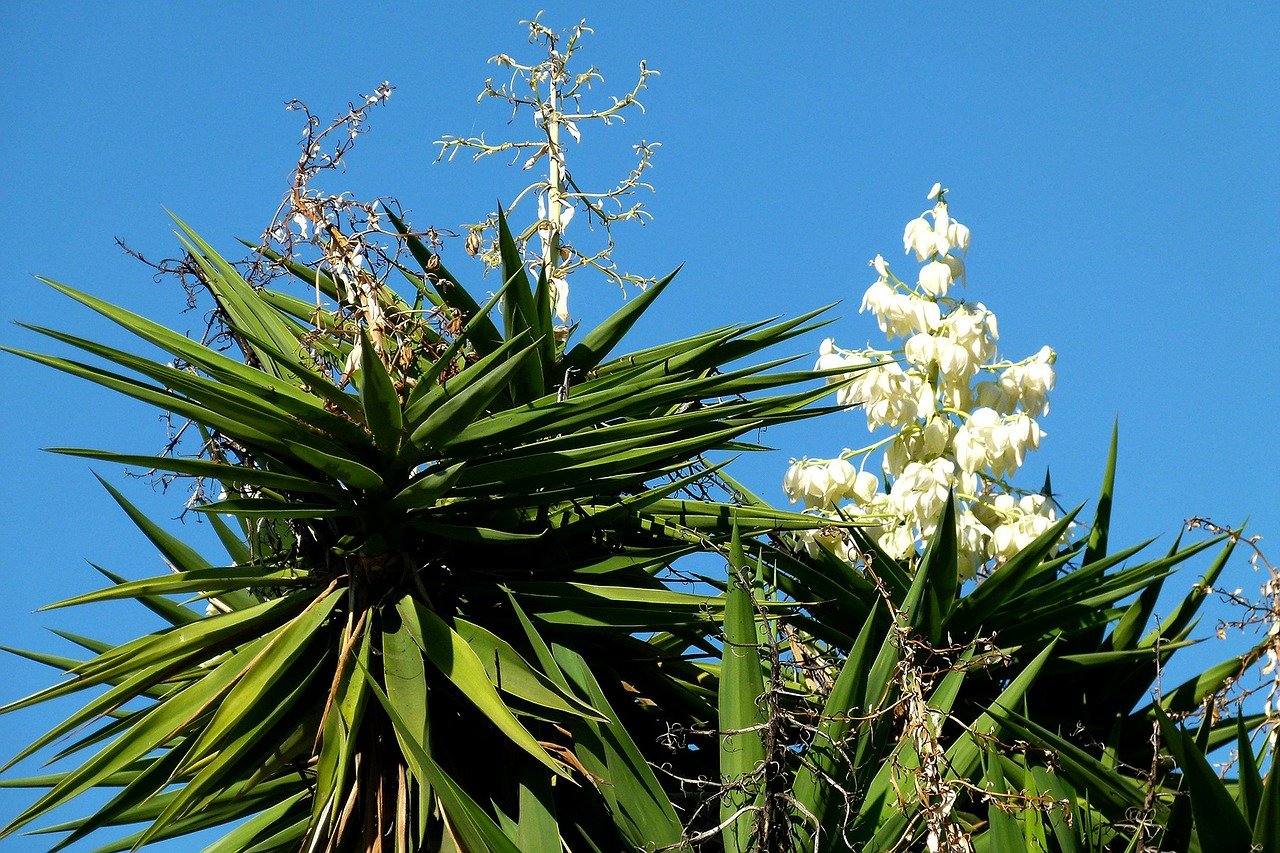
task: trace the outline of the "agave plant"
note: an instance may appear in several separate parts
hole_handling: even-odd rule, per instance
[[[98,358],[108,367],[28,351],[19,354],[188,419],[203,438],[199,454],[158,456],[60,447],[57,452],[204,479],[218,499],[196,505],[224,544],[228,558],[211,562],[138,511],[118,489],[103,483],[173,571],[133,581],[103,570],[113,586],[56,604],[60,607],[131,598],[166,620],[164,629],[116,646],[69,634],[92,655],[86,660],[22,653],[66,672],[69,678],[1,709],[7,713],[71,694],[88,693],[86,704],[24,750],[16,761],[74,735],[57,756],[77,759],[74,769],[21,782],[49,789],[3,831],[12,834],[94,787],[115,793],[88,817],[44,828],[67,834],[50,848],[57,850],[105,827],[140,825],[136,832],[101,849],[122,850],[212,827],[228,827],[212,851],[365,850],[553,851],[680,848],[687,843],[676,786],[649,766],[658,736],[671,727],[715,726],[714,669],[684,658],[687,648],[707,650],[725,610],[722,597],[677,590],[662,573],[690,551],[726,549],[729,539],[813,526],[807,516],[691,496],[709,470],[702,453],[755,447],[739,437],[765,426],[809,416],[826,388],[792,387],[821,373],[776,371],[786,360],[732,364],[814,328],[815,312],[792,320],[725,327],[620,356],[613,351],[673,277],[639,294],[575,343],[555,333],[547,281],[530,281],[505,221],[500,221],[503,282],[483,305],[393,216],[420,270],[405,272],[408,295],[288,258],[274,259],[339,306],[330,312],[280,290],[250,286],[233,265],[180,221],[179,236],[237,351],[220,351],[65,284],[47,283],[173,357],[168,364],[51,329],[29,327]],[[696,775],[701,756],[670,753],[672,775]],[[172,596],[205,603],[205,613]]]

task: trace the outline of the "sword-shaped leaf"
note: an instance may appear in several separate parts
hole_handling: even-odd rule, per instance
[[[533,668],[512,645],[478,624],[459,619],[455,623],[456,632],[473,650],[483,665],[491,683],[499,690],[545,708],[571,715],[591,718],[604,721],[604,717],[572,693]]]
[[[410,636],[423,652],[426,658],[444,674],[474,706],[515,744],[555,772],[563,775],[566,771],[547,752],[516,718],[490,682],[483,664],[469,644],[433,612],[421,606],[409,596],[399,600],[396,608]]]
[[[405,757],[414,776],[422,785],[429,785],[438,798],[442,810],[447,816],[451,830],[462,844],[460,853],[522,853],[495,822],[434,760],[425,745],[417,738],[412,727],[373,679],[369,679],[369,687],[392,721],[397,739],[405,751]]]
[[[601,364],[621,341],[634,324],[661,294],[680,271],[678,266],[674,271],[631,298],[574,346],[562,359],[558,372],[574,371],[579,374],[586,374]]]
[[[1172,721],[1158,706],[1155,711],[1165,745],[1178,763],[1184,777],[1197,830],[1203,845],[1211,838],[1214,850],[1246,852],[1251,850],[1252,838],[1251,828],[1227,788],[1192,737]]]
[[[760,704],[765,690],[757,633],[757,617],[754,598],[747,584],[746,567],[739,528],[734,524],[729,556],[729,577],[724,614],[724,648],[718,699],[719,723],[720,780],[726,791],[720,803],[720,820],[723,827],[722,840],[726,853],[746,853],[754,848],[752,829],[763,804],[765,761],[764,728],[766,721]]]
[[[598,681],[583,657],[567,647],[557,646],[553,650],[556,662],[583,699],[610,719],[607,724],[584,719],[572,724],[577,756],[591,774],[591,779],[605,800],[619,830],[636,849],[686,850],[683,827],[672,803],[641,751],[605,696]]]
[[[543,313],[534,302],[534,297],[520,251],[507,224],[504,211],[499,207],[497,214],[498,230],[498,242],[504,286],[508,295],[503,302],[503,314],[506,338],[510,340],[526,334],[538,344],[537,357],[525,360],[513,377],[511,388],[513,401],[518,404],[538,398],[546,392],[544,369],[550,369],[554,362],[554,337],[550,322],[550,311],[545,311],[547,324],[543,326]]]
[[[393,457],[399,447],[403,432],[403,417],[399,396],[385,365],[370,340],[368,333],[362,328],[360,334],[361,365],[357,378],[366,423],[378,448],[388,457]]]
[[[1085,564],[1094,562],[1105,556],[1107,552],[1110,522],[1113,501],[1118,442],[1118,418],[1114,424],[1108,452],[1108,456],[1095,514],[1095,519],[1088,538],[1084,559]]]
[[[486,410],[495,399],[505,391],[522,364],[536,356],[537,342],[528,345],[488,371],[478,376],[455,395],[442,402],[428,413],[422,423],[413,430],[409,440],[417,447],[430,448],[443,448]]]

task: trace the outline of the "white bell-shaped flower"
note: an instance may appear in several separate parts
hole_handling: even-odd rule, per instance
[[[889,505],[892,511],[913,520],[919,528],[934,523],[946,502],[948,493],[954,484],[955,465],[949,459],[939,458],[926,463],[910,463],[895,482],[889,494]]]
[[[979,406],[989,408],[1003,414],[1011,414],[1018,404],[1018,397],[1008,394],[1000,382],[992,381],[984,381],[977,385],[975,391],[975,399]]]
[[[807,507],[827,507],[827,496],[831,490],[830,476],[825,465],[812,465],[805,468],[802,480],[802,495]]]
[[[908,337],[917,332],[928,332],[937,328],[941,321],[940,308],[935,302],[899,292],[886,281],[880,280],[871,285],[865,293],[860,310],[864,312],[869,310],[876,316],[880,329],[889,337]]]
[[[952,255],[946,255],[939,258],[940,262],[946,265],[950,269],[952,281],[957,281],[962,279],[965,274],[965,268],[964,261],[959,257]]]
[[[946,450],[951,437],[952,423],[944,416],[933,416],[928,418],[923,428],[918,424],[907,424],[887,447],[884,458],[884,468],[887,473],[895,477],[900,476],[910,462],[925,462],[942,455]]]
[[[853,486],[850,492],[850,497],[864,507],[871,505],[877,500],[879,481],[877,477],[869,472],[860,471],[856,476]]]
[[[975,472],[986,469],[991,463],[992,458],[1000,452],[999,448],[1006,443],[1001,433],[1003,429],[999,413],[990,408],[980,407],[972,412],[969,417],[956,433],[954,444],[954,452],[957,465],[965,472]]]
[[[898,295],[895,289],[884,278],[880,278],[867,288],[864,294],[860,308],[860,313],[871,311],[877,318],[882,332],[887,332],[884,316],[896,300]]]
[[[803,483],[803,463],[793,459],[783,478],[783,489],[791,504],[795,504],[800,500]]]
[[[849,461],[842,458],[831,459],[827,464],[828,490],[825,496],[825,505],[833,505],[839,501],[852,495],[855,487],[858,474],[857,470]]]
[[[954,384],[962,385],[967,388],[968,381],[977,372],[977,365],[970,351],[963,346],[948,338],[942,337],[936,339],[934,350],[935,359],[943,378]]]
[[[992,535],[990,530],[969,511],[958,513],[957,528],[958,557],[961,579],[966,580],[975,576],[978,568],[990,559],[991,540]]]
[[[905,252],[915,251],[918,260],[924,261],[937,251],[937,237],[930,222],[922,216],[908,222],[905,228],[903,240]]]
[[[985,362],[995,356],[996,348],[995,342],[998,338],[995,316],[979,303],[974,306],[958,306],[952,310],[942,325],[947,335],[969,351],[973,357],[975,364]]]
[[[847,381],[852,376],[862,376],[861,381],[850,383],[837,390],[836,396],[837,404],[841,406],[854,406],[864,401],[866,394],[864,385],[867,381],[866,377],[852,372],[831,376],[826,379],[828,384]],[[873,363],[875,360],[862,353],[834,352],[825,356],[821,355],[818,364],[818,369],[825,365],[836,366],[835,358],[839,358],[843,366],[855,368]]]
[[[846,365],[845,357],[838,352],[833,338],[827,338],[822,341],[819,350],[819,357],[813,368],[818,371],[837,369]],[[838,380],[838,377],[828,377],[828,381],[834,378]]]
[[[1032,414],[1039,415],[1047,414],[1049,410],[1048,393],[1054,388],[1056,377],[1053,364],[1056,360],[1056,354],[1046,345],[1024,367],[1020,384],[1020,396],[1024,410]]]
[[[910,337],[905,343],[903,352],[907,360],[918,367],[926,368],[936,360],[936,353],[939,340],[926,332],[919,332]]]
[[[944,296],[953,280],[951,268],[946,264],[939,261],[931,261],[920,269],[918,283],[920,288],[925,292],[936,297]]]
[[[877,544],[887,555],[896,560],[902,560],[915,553],[916,549],[916,537],[909,524],[904,521],[883,529],[882,533],[877,537]]]
[[[933,408],[932,386],[917,372],[905,372],[895,363],[890,363],[866,372],[863,381],[853,383],[851,389],[857,398],[863,400],[869,431],[874,431],[882,426],[901,427],[931,412]]]
[[[934,222],[933,227],[935,234],[941,236],[945,242],[947,236],[951,220],[946,204],[940,201],[933,209]]]

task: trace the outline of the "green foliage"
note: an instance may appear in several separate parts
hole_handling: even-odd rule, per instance
[[[93,816],[61,825],[68,844],[107,826],[141,823],[137,844],[255,817],[226,836],[222,849],[364,849],[376,837],[394,838],[397,848],[525,849],[547,830],[606,848],[679,844],[684,832],[670,794],[651,767],[653,729],[660,725],[704,726],[715,714],[706,670],[683,659],[682,649],[715,633],[725,607],[720,598],[669,590],[659,575],[690,548],[727,548],[731,536],[812,526],[805,516],[696,498],[687,489],[707,475],[699,459],[755,429],[804,417],[818,392],[793,387],[811,374],[774,372],[777,363],[730,365],[813,328],[806,321],[734,326],[622,356],[612,352],[671,278],[629,303],[567,351],[551,325],[548,288],[529,283],[503,220],[504,284],[482,307],[417,238],[405,239],[423,269],[409,275],[436,311],[423,315],[387,286],[362,303],[339,269],[323,270],[336,312],[319,312],[277,290],[255,288],[181,221],[179,235],[243,361],[63,284],[48,284],[166,352],[173,362],[156,361],[52,330],[36,329],[104,361],[108,367],[34,353],[17,353],[190,419],[207,440],[198,459],[62,448],[59,452],[197,477],[224,496],[194,507],[215,522],[229,558],[216,566],[141,514],[117,489],[103,483],[175,572],[134,582],[108,574],[114,585],[53,606],[132,598],[158,612],[171,626],[117,647],[102,645],[88,661],[33,655],[71,678],[4,708],[9,712],[61,696],[106,689],[17,758],[81,731],[64,753],[82,763],[54,779],[30,780],[49,789],[4,831],[20,830],[94,786],[124,787]],[[174,602],[175,595],[206,599],[209,616]],[[296,262],[286,268],[310,284],[322,273]],[[662,649],[637,637],[659,631],[676,642]],[[662,697],[662,704],[638,705],[627,696]]]
[[[921,559],[891,560],[859,526],[774,509],[703,455],[742,448],[751,431],[821,413],[821,373],[782,370],[788,359],[740,363],[815,328],[814,316],[721,328],[619,356],[614,350],[673,279],[662,279],[575,342],[553,324],[548,283],[531,281],[500,214],[501,288],[482,305],[400,221],[413,294],[359,279],[360,273],[281,260],[283,268],[339,305],[328,312],[274,288],[254,286],[182,222],[179,233],[240,359],[63,284],[49,285],[165,352],[163,362],[48,329],[32,328],[97,360],[16,353],[189,419],[203,441],[194,458],[63,447],[57,452],[204,479],[204,494],[225,493],[194,506],[211,521],[228,557],[215,564],[149,519],[105,479],[102,483],[173,571],[133,581],[101,569],[112,585],[50,606],[132,599],[159,615],[167,627],[119,645],[68,635],[88,659],[18,652],[69,677],[1,709],[9,713],[74,693],[85,703],[14,758],[21,761],[61,740],[72,770],[5,782],[44,791],[3,833],[25,829],[95,787],[113,792],[93,814],[36,831],[64,834],[53,850],[123,825],[134,833],[100,849],[125,849],[222,826],[212,850],[898,850],[965,843],[982,850],[1280,849],[1280,781],[1249,740],[1259,718],[1191,719],[1241,671],[1231,659],[1156,697],[1147,697],[1172,655],[1190,643],[1196,614],[1232,552],[1233,536],[1173,547],[1165,556],[1139,560],[1140,547],[1108,551],[1115,440],[1087,539],[1063,546],[1078,509],[977,583],[959,584],[954,502],[950,500]],[[1187,596],[1154,626],[1155,599],[1178,566],[1216,544],[1223,548]],[[672,584],[671,567],[697,550],[721,553],[729,568],[698,593]],[[852,547],[853,561],[804,544],[816,524]],[[1238,778],[1221,780],[1205,756],[1229,744],[1239,750]],[[208,602],[207,616],[174,598]]]

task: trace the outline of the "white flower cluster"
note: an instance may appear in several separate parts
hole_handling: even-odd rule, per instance
[[[970,230],[950,215],[945,189],[936,183],[927,198],[935,205],[907,224],[903,237],[904,249],[922,263],[914,284],[902,281],[879,254],[871,263],[877,277],[864,294],[861,310],[873,314],[889,341],[902,340],[898,348],[849,350],[838,347],[833,339],[822,341],[816,370],[848,372],[829,376],[827,381],[841,384],[836,397],[840,405],[861,406],[871,433],[886,427],[894,433],[863,448],[845,451],[835,460],[794,460],[784,479],[784,490],[793,503],[803,501],[809,510],[831,517],[874,517],[882,522],[874,531],[880,547],[899,560],[916,553],[932,533],[950,492],[956,493],[962,573],[969,578],[983,567],[1005,562],[1047,529],[1056,518],[1053,503],[1042,495],[1022,493],[1007,482],[1045,436],[1036,420],[1049,412],[1048,393],[1053,389],[1055,353],[1048,347],[1017,363],[999,359],[997,317],[981,303],[963,303],[952,294],[953,287],[966,279],[963,256],[970,244]],[[841,551],[848,543],[829,534],[808,536],[806,546]],[[881,449],[880,476],[866,470],[871,454]]]

